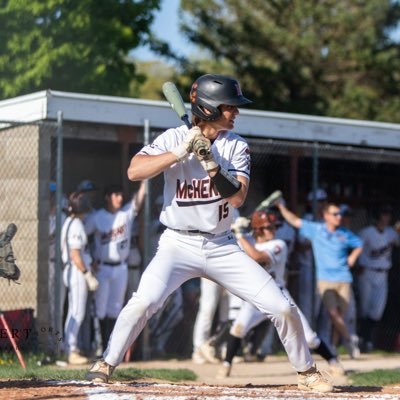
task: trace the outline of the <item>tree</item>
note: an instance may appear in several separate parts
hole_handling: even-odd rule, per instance
[[[249,2],[245,0],[182,0],[182,30],[189,40],[210,53],[210,57],[224,65],[229,65],[235,76],[239,77],[246,95],[255,100],[253,107],[260,109],[363,119],[400,121],[398,110],[400,90],[400,74],[399,44],[392,41],[390,33],[399,22],[399,5],[397,1],[387,0],[288,0],[274,1],[256,0]],[[186,65],[186,73],[192,77],[195,73],[211,71],[199,71],[197,61]]]
[[[46,89],[60,90],[113,95],[129,95],[131,81],[143,80],[143,76],[137,74],[133,63],[127,56],[130,50],[149,41],[151,36],[150,27],[154,13],[160,6],[160,0],[49,0],[45,1],[37,0],[24,1],[18,0],[0,1],[0,99]]]
[[[175,81],[175,77],[177,73],[173,66],[160,61],[150,61],[146,62],[140,61],[136,61],[135,64],[137,68],[137,72],[143,75],[144,80],[139,83],[137,81],[131,82],[130,89],[131,89],[130,94],[132,97],[165,101],[165,98],[162,92],[162,87],[163,83],[169,80]]]

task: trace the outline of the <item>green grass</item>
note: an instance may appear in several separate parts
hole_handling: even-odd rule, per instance
[[[400,384],[400,369],[396,369],[386,370],[377,369],[369,372],[359,373],[354,373],[349,375],[349,379],[350,383],[356,386],[380,386]]]
[[[19,380],[29,379],[50,380],[84,380],[88,369],[68,369],[57,366],[53,364],[39,366],[37,362],[44,358],[43,355],[36,355],[32,354],[24,355],[24,360],[26,364],[26,369],[24,370],[15,356],[8,353],[0,353],[0,380],[6,379]],[[115,370],[112,378],[122,381],[129,381],[137,379],[158,379],[172,382],[187,381],[194,381],[198,378],[193,371],[186,369],[148,369],[144,370],[132,368],[124,368],[122,367]]]

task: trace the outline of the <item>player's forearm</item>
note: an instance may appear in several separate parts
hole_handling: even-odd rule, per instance
[[[133,200],[135,204],[136,210],[140,210],[143,204],[145,195],[146,195],[146,180],[143,180],[140,185],[138,192],[135,195]]]
[[[248,255],[257,262],[261,264],[268,264],[270,260],[265,252],[261,252],[256,249],[246,238],[247,237],[241,236],[243,237],[238,238],[238,241],[241,246],[246,253]]]
[[[232,196],[226,199],[231,205],[232,207],[237,208],[241,207],[246,199],[248,190],[248,181],[245,177],[239,176],[236,178],[240,183],[241,181],[241,186],[239,191]]]
[[[350,268],[352,268],[355,264],[357,259],[361,253],[362,251],[362,247],[360,247],[352,250],[348,257],[347,261]]]
[[[277,206],[279,209],[284,219],[291,225],[296,228],[300,228],[301,226],[301,218],[300,218],[295,214],[287,209],[282,203],[278,203]]]
[[[134,181],[149,179],[159,174],[172,165],[177,162],[177,158],[172,152],[168,152],[158,155],[148,155],[138,154],[133,157],[128,168],[127,173],[129,180]]]
[[[85,264],[81,256],[81,253],[79,249],[71,249],[70,251],[70,255],[71,259],[74,264],[82,273],[86,272],[87,269]]]

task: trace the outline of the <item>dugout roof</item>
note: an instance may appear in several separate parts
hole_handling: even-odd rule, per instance
[[[62,111],[64,121],[133,126],[139,127],[144,125],[144,121],[148,120],[152,129],[164,129],[178,125],[180,121],[174,112],[166,101],[157,101],[120,97],[93,95],[47,90],[0,101],[0,121],[9,121],[28,122],[44,120],[57,120],[57,111]],[[400,124],[385,123],[357,120],[333,118],[256,110],[250,110],[242,108],[238,119],[235,125],[235,132],[250,138],[262,138],[292,141],[314,142],[366,147],[394,149],[400,149]]]

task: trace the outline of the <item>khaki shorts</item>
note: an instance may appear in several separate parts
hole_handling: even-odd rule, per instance
[[[351,283],[347,282],[318,281],[317,285],[319,294],[320,294],[323,303],[327,309],[339,308],[344,315],[349,306],[351,295]]]

